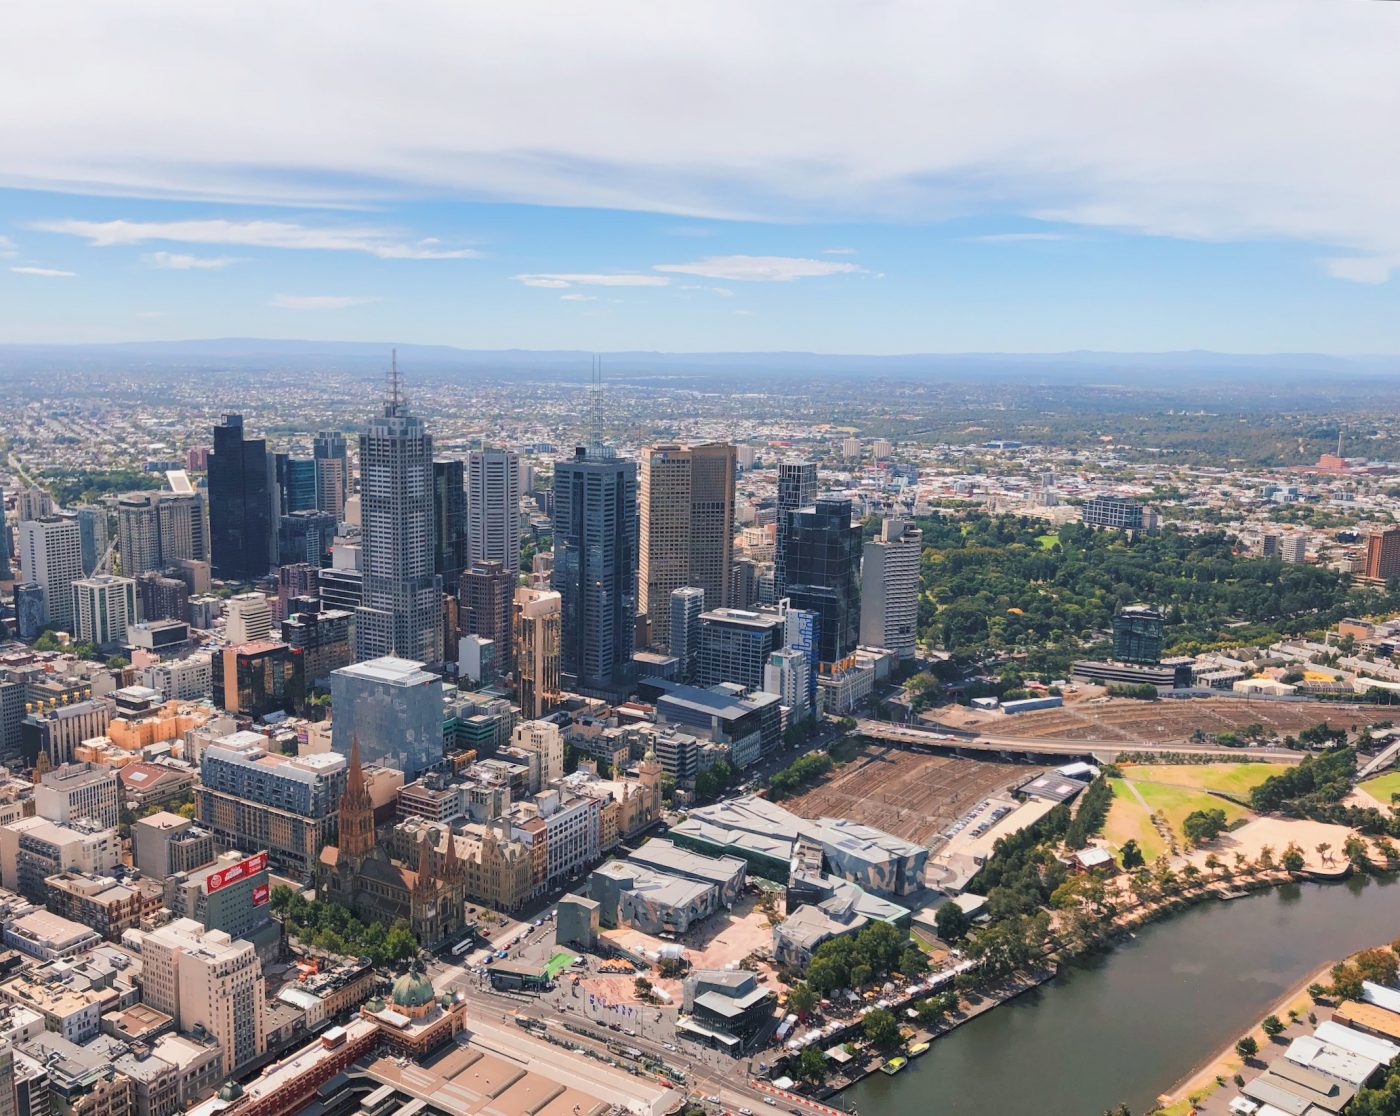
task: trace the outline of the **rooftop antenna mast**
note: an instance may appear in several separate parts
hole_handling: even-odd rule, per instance
[[[397,351],[395,347],[391,352],[391,368],[388,375],[389,396],[388,401],[391,414],[398,415],[402,399],[401,376],[397,367]]]
[[[600,356],[593,355],[589,392],[591,396],[591,416],[590,445],[601,449],[603,442],[603,412],[602,361]]]

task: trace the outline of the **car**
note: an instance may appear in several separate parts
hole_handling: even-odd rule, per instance
[[[746,1107],[743,1107],[738,1110],[739,1112],[739,1116],[753,1116],[752,1110]]]
[[[771,1097],[766,1096],[762,1099],[764,1103],[770,1106],[776,1107],[777,1103],[775,1099]]]

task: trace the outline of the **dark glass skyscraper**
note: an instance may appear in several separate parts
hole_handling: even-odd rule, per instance
[[[242,415],[229,414],[213,430],[214,445],[208,461],[209,500],[212,574],[221,579],[243,581],[253,579],[268,573],[272,532],[268,461],[265,442],[261,439],[245,439]]]
[[[790,513],[812,505],[817,495],[817,470],[814,462],[780,463],[779,469],[774,562],[774,600],[780,599],[786,595],[787,575],[787,541]]]
[[[12,575],[10,564],[11,553],[9,531],[4,512],[4,498],[3,489],[0,489],[0,580],[9,580]]]
[[[410,415],[395,368],[382,414],[373,418],[359,437],[361,493],[361,534],[362,604],[356,611],[356,657],[360,660],[389,655],[425,663],[439,663],[443,657],[443,616],[442,583],[434,571],[436,546],[433,507],[433,443],[421,418]]]
[[[786,594],[792,608],[809,610],[819,616],[818,662],[834,664],[852,653],[858,644],[860,616],[860,558],[863,534],[859,524],[852,524],[852,503],[848,500],[818,500],[814,505],[790,513],[786,548],[788,579]]]
[[[562,597],[561,673],[567,688],[607,693],[625,689],[629,680],[636,624],[638,531],[636,462],[619,459],[611,450],[597,445],[577,448],[573,458],[557,462],[554,477],[553,533],[555,556],[551,585]]]
[[[442,578],[445,589],[450,592],[456,590],[467,564],[467,500],[463,460],[451,460],[433,461],[434,515],[436,543],[435,558],[435,572]]]

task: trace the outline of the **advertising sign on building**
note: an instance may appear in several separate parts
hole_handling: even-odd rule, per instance
[[[265,870],[267,863],[267,853],[261,852],[232,865],[209,874],[206,880],[206,892],[212,894],[222,888],[238,882]]]

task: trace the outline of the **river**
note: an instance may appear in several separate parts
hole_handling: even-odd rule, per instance
[[[1400,891],[1394,878],[1357,877],[1340,883],[1290,885],[1227,902],[1208,902],[1149,926],[1110,951],[1068,966],[1052,981],[973,1020],[940,1039],[899,1076],[873,1075],[843,1094],[865,1116],[1098,1116],[1108,1107],[1125,1101],[1137,1116],[1150,1110],[1156,1099],[1246,1031],[1276,1003],[1322,967],[1347,954],[1400,937]]]

